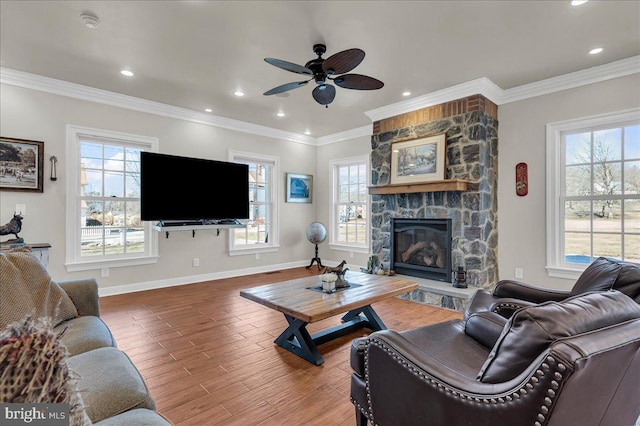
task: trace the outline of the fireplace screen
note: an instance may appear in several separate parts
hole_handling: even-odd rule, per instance
[[[447,282],[451,282],[451,219],[407,219],[393,218],[391,225],[391,268],[397,273]]]

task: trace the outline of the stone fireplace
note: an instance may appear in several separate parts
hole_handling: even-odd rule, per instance
[[[498,279],[497,252],[498,243],[497,224],[497,175],[498,133],[497,106],[481,95],[475,95],[375,122],[371,145],[371,187],[384,187],[390,185],[392,143],[446,133],[446,167],[445,180],[462,180],[467,183],[465,189],[442,190],[437,188],[423,192],[408,191],[401,186],[396,190],[392,187],[386,189],[392,192],[372,194],[371,220],[372,224],[372,254],[377,256],[384,265],[391,265],[392,231],[392,222],[394,218],[413,219],[420,218],[450,220],[451,242],[450,250],[451,256],[447,282],[451,281],[451,271],[462,265],[467,272],[467,284],[485,289],[492,287]]]

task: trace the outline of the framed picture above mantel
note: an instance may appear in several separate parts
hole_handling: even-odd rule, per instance
[[[445,179],[446,160],[446,134],[440,134],[423,138],[393,143],[391,147],[391,173],[390,180],[392,185],[399,184],[420,183],[434,181],[441,181]]]
[[[44,156],[44,142],[2,137],[0,137],[0,191],[14,191],[43,192]]]

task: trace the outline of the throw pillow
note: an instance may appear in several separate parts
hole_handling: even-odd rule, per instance
[[[45,267],[27,247],[21,247],[0,253],[0,292],[2,296],[0,306],[0,329],[11,323],[22,320],[25,316],[30,314],[36,317],[49,317],[53,326],[57,325],[61,322],[78,316],[75,306],[65,291],[56,283],[52,281]]]
[[[526,369],[549,345],[558,340],[609,326],[640,317],[640,306],[627,296],[616,290],[605,292],[593,292],[569,298],[561,302],[547,302],[539,305],[518,309],[507,323],[484,364],[479,371],[477,379],[486,383],[499,383],[512,379]]]
[[[90,425],[91,421],[85,413],[83,402],[77,387],[77,381],[65,362],[69,354],[54,332],[48,319],[28,316],[21,321],[11,324],[0,333],[0,403],[57,403],[69,405],[69,422],[71,426]]]

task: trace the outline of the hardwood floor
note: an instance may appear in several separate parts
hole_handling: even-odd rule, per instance
[[[355,424],[354,408],[349,399],[351,367],[348,361],[352,338],[367,335],[367,331],[359,331],[318,347],[325,360],[324,365],[316,366],[275,345],[273,341],[287,326],[284,315],[239,296],[240,289],[316,274],[317,268],[301,268],[294,269],[101,298],[101,316],[113,332],[119,348],[126,352],[144,377],[160,413],[175,425],[264,425],[283,426],[296,425],[351,426]],[[393,298],[373,304],[374,308],[389,329],[402,330],[462,317],[460,313]],[[311,333],[339,323],[340,315],[307,326]]]

